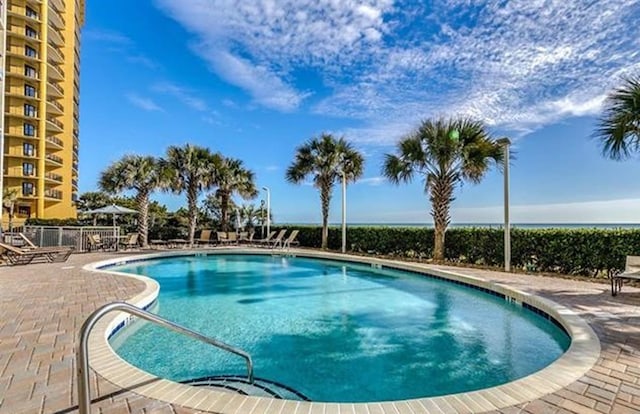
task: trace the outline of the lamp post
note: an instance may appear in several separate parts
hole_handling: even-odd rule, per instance
[[[267,219],[266,217],[267,223],[267,228],[266,232],[267,236],[266,236],[267,238],[270,233],[270,190],[268,187],[264,186],[261,188],[266,191],[267,197],[267,212],[266,210]]]
[[[342,178],[342,247],[341,249],[342,253],[346,253],[346,177],[344,171],[341,172]]]
[[[261,238],[265,238],[264,227],[265,224],[264,219],[265,200],[261,200],[260,207],[260,212],[261,234]]]
[[[510,147],[511,141],[506,137],[496,141],[503,147],[504,167],[504,264],[506,273],[511,271],[511,255],[510,232],[509,194],[509,169]]]

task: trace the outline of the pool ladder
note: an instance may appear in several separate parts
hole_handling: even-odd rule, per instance
[[[89,334],[99,319],[109,312],[116,311],[121,311],[156,324],[163,327],[204,342],[218,348],[237,355],[245,359],[247,367],[247,375],[249,383],[253,384],[254,380],[253,369],[253,363],[250,355],[246,352],[220,341],[208,337],[141,309],[125,302],[114,302],[103,306],[92,313],[83,324],[80,330],[79,346],[77,354],[78,409],[80,414],[90,414],[90,407],[91,401],[89,379],[88,342]]]

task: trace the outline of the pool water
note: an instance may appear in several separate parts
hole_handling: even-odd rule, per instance
[[[384,401],[435,396],[481,389],[505,383],[538,371],[558,358],[570,345],[570,337],[551,322],[524,308],[478,290],[406,272],[331,261],[264,255],[212,255],[168,258],[138,262],[110,269],[149,276],[160,282],[159,315],[197,331],[243,349],[251,354],[255,364],[255,375],[290,386],[315,401],[334,402]],[[111,341],[117,353],[130,363],[156,375],[178,381],[214,375],[246,373],[243,359],[156,326],[140,322],[114,336]]]

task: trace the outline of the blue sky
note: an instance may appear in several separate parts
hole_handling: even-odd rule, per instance
[[[276,222],[320,222],[320,199],[313,186],[288,184],[283,177],[298,145],[324,131],[347,137],[367,156],[364,178],[348,188],[348,216],[350,222],[430,222],[429,207],[420,179],[409,185],[391,186],[380,177],[380,162],[399,139],[428,117],[464,115],[483,120],[496,136],[510,136],[517,156],[511,165],[512,222],[640,222],[640,164],[637,158],[619,163],[601,157],[598,143],[590,138],[608,91],[626,75],[640,72],[640,1],[610,0],[511,1],[447,0],[428,2],[381,0],[353,1],[321,0],[116,0],[87,2],[87,19],[82,42],[80,192],[96,190],[98,173],[126,153],[162,155],[168,145],[198,144],[240,159],[256,173],[258,185],[271,188],[273,214]],[[502,175],[494,170],[479,185],[465,184],[457,190],[452,213],[454,223],[502,221]],[[159,194],[155,197],[173,209],[185,204],[183,197]],[[331,208],[331,221],[340,221],[340,192],[337,186]]]

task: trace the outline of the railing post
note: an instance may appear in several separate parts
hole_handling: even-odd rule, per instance
[[[44,229],[44,226],[40,226],[40,230],[39,245],[41,247],[43,247]]]
[[[58,242],[57,246],[62,246],[63,234],[63,227],[59,227],[58,230]]]

